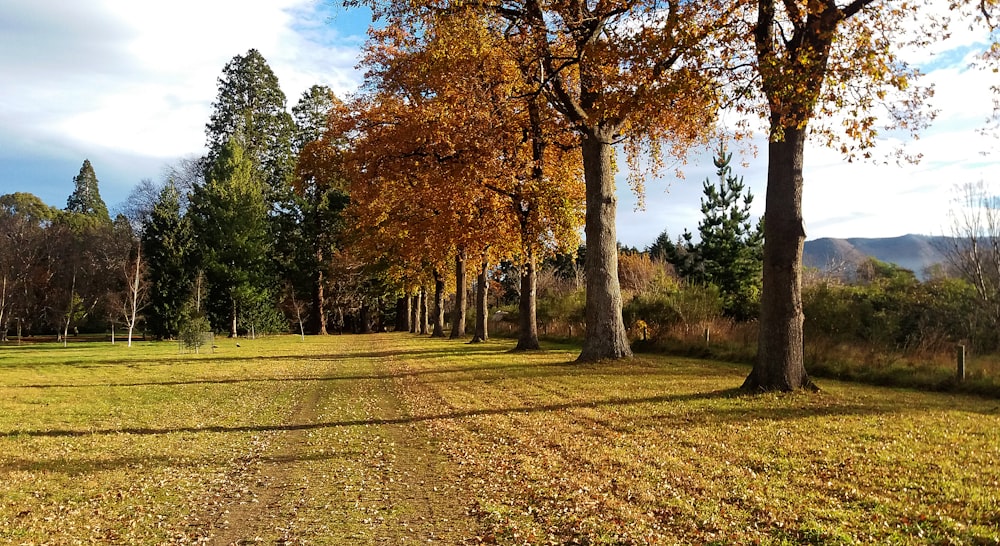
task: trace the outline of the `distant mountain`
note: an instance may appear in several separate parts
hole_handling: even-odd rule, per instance
[[[949,237],[916,235],[905,235],[900,237],[888,238],[855,238],[845,239],[823,238],[805,242],[803,261],[805,266],[826,270],[841,270],[864,261],[868,257],[873,257],[881,261],[895,264],[903,268],[913,271],[919,278],[923,278],[926,269],[935,264],[943,263],[945,259],[941,251],[948,242]]]

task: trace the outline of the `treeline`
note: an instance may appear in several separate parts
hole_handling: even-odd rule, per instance
[[[581,226],[587,249],[582,257],[583,309],[581,362],[631,356],[615,222],[617,149],[632,166],[629,182],[641,196],[643,175],[708,142],[749,136],[752,127],[741,121],[727,128],[723,112],[762,121],[768,137],[768,182],[765,225],[750,225],[745,214],[749,199],[729,170],[725,148],[719,153],[720,185],[706,184],[704,232],[658,243],[656,250],[690,284],[718,289],[725,315],[739,321],[758,318],[757,358],[744,386],[752,390],[793,390],[811,385],[803,364],[802,209],[804,146],[807,134],[816,134],[851,158],[868,157],[881,128],[876,113],[888,105],[890,127],[914,130],[928,122],[927,90],[912,82],[919,75],[896,56],[894,37],[923,43],[948,32],[945,18],[903,37],[929,7],[910,3],[896,9],[869,2],[799,4],[759,0],[747,2],[560,2],[430,3],[368,1],[345,3],[369,5],[381,19],[364,48],[365,81],[360,92],[343,103],[321,86],[308,91],[289,112],[276,78],[256,50],[235,58],[223,69],[213,113],[206,127],[208,155],[174,170],[179,175],[139,192],[130,215],[135,270],[147,269],[133,294],[146,290],[145,320],[156,336],[174,337],[182,324],[200,320],[233,336],[277,329],[293,317],[299,331],[324,332],[352,323],[363,332],[384,316],[393,316],[395,327],[445,336],[445,292],[454,294],[451,337],[465,336],[468,277],[477,277],[475,339],[485,339],[488,277],[518,279],[518,349],[537,348],[538,264],[578,246]],[[102,306],[92,297],[76,312],[77,277],[72,274],[64,300],[27,319],[26,303],[7,308],[4,320],[67,329]],[[948,8],[992,29],[991,4],[956,2]],[[19,269],[10,279],[21,288],[38,282]],[[34,226],[45,231],[59,222],[42,219]],[[887,30],[874,38],[870,28]]]

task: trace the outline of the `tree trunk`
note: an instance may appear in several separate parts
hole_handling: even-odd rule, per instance
[[[519,302],[519,329],[518,340],[515,351],[540,350],[538,337],[537,318],[537,275],[534,252],[529,250],[521,271]]]
[[[433,309],[433,331],[430,337],[445,337],[444,328],[445,328],[444,305],[444,301],[445,283],[443,278],[436,269],[433,274],[435,281],[434,308]]]
[[[429,333],[429,305],[427,291],[425,287],[421,287],[420,292],[420,315],[419,319],[420,333],[425,335]]]
[[[5,273],[2,280],[2,290],[0,290],[0,341],[4,342],[8,341],[7,332],[7,323],[9,319],[6,313],[7,303],[7,294],[8,278]]]
[[[618,255],[616,231],[616,201],[614,177],[614,149],[611,135],[597,128],[585,135],[582,146],[586,193],[585,233],[587,246],[584,265],[586,278],[586,304],[585,308],[586,332],[581,353],[576,361],[583,362],[632,357],[632,354],[622,316],[622,299],[618,277]]]
[[[801,296],[802,257],[805,231],[802,213],[803,171],[803,152],[806,133],[804,129],[785,128],[783,140],[770,143],[764,226],[765,233],[763,275],[757,357],[753,368],[743,385],[743,389],[755,391],[790,391],[802,388],[815,388],[806,373],[803,360],[803,312]]]
[[[410,298],[410,322],[409,331],[412,333],[419,333],[419,328],[418,323],[420,315],[421,299],[419,289],[417,293]]]
[[[320,268],[316,273],[315,283],[313,289],[313,302],[310,320],[310,330],[318,335],[328,335],[327,316],[325,305],[325,278],[322,270],[322,264]],[[317,258],[321,265],[323,256],[321,251],[317,253]]]
[[[464,250],[459,249],[456,254],[455,262],[456,268],[456,273],[455,306],[452,318],[452,326],[450,336],[451,339],[457,339],[465,336],[466,332],[466,310],[467,304],[466,299],[466,256]]]
[[[410,328],[410,299],[408,296],[404,296],[397,299],[396,314],[396,323],[394,328],[396,332],[407,332]]]
[[[471,342],[474,343],[480,343],[488,340],[488,263],[484,260],[481,265],[477,278],[476,301],[476,321],[475,334]]]
[[[234,338],[234,339],[238,337],[238,327],[237,318],[238,316],[235,298],[232,303],[231,317],[230,334],[230,338]]]
[[[373,332],[371,326],[371,306],[367,303],[363,303],[360,309],[359,316],[359,330],[361,334],[370,334]]]

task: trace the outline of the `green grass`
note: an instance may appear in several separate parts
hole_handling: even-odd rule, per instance
[[[141,343],[131,349],[98,343],[0,348],[0,543],[70,543],[76,541],[144,543],[253,540],[274,543],[376,544],[408,542],[530,544],[1000,544],[1000,402],[973,397],[908,391],[820,380],[821,394],[742,395],[737,391],[747,367],[687,358],[644,356],[625,362],[578,366],[574,347],[561,345],[539,354],[509,353],[510,340],[473,345],[401,334],[287,338],[221,342],[215,354],[179,354],[175,344]]]

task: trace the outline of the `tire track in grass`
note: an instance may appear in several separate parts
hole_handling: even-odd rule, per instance
[[[392,336],[347,336],[329,339],[337,354],[379,355],[330,361],[322,371],[329,379],[304,381],[299,401],[268,446],[249,466],[244,482],[249,483],[250,495],[231,499],[214,526],[210,544],[221,545],[258,543],[281,544],[396,544],[419,543],[460,544],[475,536],[475,522],[466,513],[466,497],[451,463],[443,453],[423,422],[408,422],[409,415],[399,383],[401,365],[385,349]]]
[[[281,525],[275,519],[280,511],[278,509],[284,495],[288,494],[289,478],[293,473],[297,455],[308,434],[306,428],[291,428],[271,441],[267,455],[260,453],[248,455],[249,463],[241,470],[256,476],[244,475],[244,481],[256,482],[249,489],[251,495],[231,497],[213,527],[215,532],[208,544],[224,545],[250,543],[260,540],[260,532],[270,526]],[[287,419],[286,424],[305,424],[315,422],[318,403],[322,395],[322,386],[317,382],[311,382],[309,387]]]

